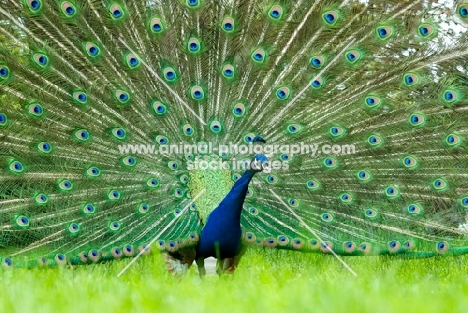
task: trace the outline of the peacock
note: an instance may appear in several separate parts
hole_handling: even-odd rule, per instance
[[[341,0],[0,0],[0,261],[3,268],[71,266],[90,264],[161,252],[171,273],[184,274],[194,261],[203,277],[205,257],[218,258],[218,273],[233,273],[249,246],[349,256],[390,255],[415,258],[468,253],[468,158],[467,153],[468,119],[468,2],[464,0]]]

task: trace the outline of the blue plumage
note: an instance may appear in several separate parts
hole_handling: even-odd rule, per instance
[[[236,182],[230,191],[217,207],[211,212],[201,233],[200,240],[196,249],[196,260],[199,268],[203,268],[203,260],[208,257],[215,257],[219,260],[230,259],[240,255],[242,251],[241,233],[241,214],[250,181],[255,174],[262,171],[262,166],[259,166],[258,162],[263,164],[268,159],[263,155],[257,155],[252,162],[251,169],[247,170]],[[259,137],[253,140],[265,142]],[[200,270],[200,274],[204,275],[204,270]]]

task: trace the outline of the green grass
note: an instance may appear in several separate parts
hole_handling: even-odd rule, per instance
[[[387,257],[349,257],[344,259],[359,276],[354,278],[333,256],[251,248],[246,254],[234,276],[209,276],[201,280],[193,267],[188,275],[181,280],[174,279],[166,272],[161,256],[155,255],[139,259],[121,278],[115,277],[129,260],[72,268],[26,270],[22,269],[0,271],[0,312],[188,312],[192,313],[201,312],[375,312],[468,312],[468,257],[442,257],[423,259],[406,259]]]

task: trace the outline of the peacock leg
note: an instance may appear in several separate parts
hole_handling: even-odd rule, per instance
[[[171,272],[175,276],[183,276],[188,270],[192,264],[195,258],[195,249],[183,249],[175,253],[170,253],[166,252],[162,254],[165,261],[167,270]]]
[[[216,269],[216,273],[220,276],[223,274],[224,268],[225,263],[231,258],[226,258],[224,259],[217,259]]]
[[[222,274],[233,274],[235,269],[234,260],[234,258],[227,258],[222,260],[222,270],[218,273],[221,277]]]
[[[204,266],[204,259],[202,258],[200,258],[196,260],[196,263],[198,268],[199,274],[202,279],[206,274],[206,270]]]
[[[220,274],[233,274],[235,270],[238,266],[242,257],[245,254],[247,247],[243,245],[242,249],[239,254],[232,258],[227,258],[222,262],[223,266],[221,273],[217,273]]]

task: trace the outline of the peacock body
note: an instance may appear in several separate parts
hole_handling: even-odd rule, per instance
[[[468,238],[465,226],[468,206],[468,158],[466,154],[468,91],[467,42],[468,1],[394,1],[242,0],[114,1],[4,0],[0,4],[0,256],[3,267],[92,263],[149,253],[151,248],[164,252],[170,270],[177,271],[195,261],[203,272],[203,259],[212,255],[224,263],[221,269],[232,273],[247,245],[345,255],[367,255],[384,254],[427,256],[468,253]],[[222,147],[216,151],[184,151],[185,146]],[[247,151],[228,149],[230,144],[245,145]],[[223,167],[213,168],[197,166],[201,161]],[[260,166],[242,168],[253,159]]]

